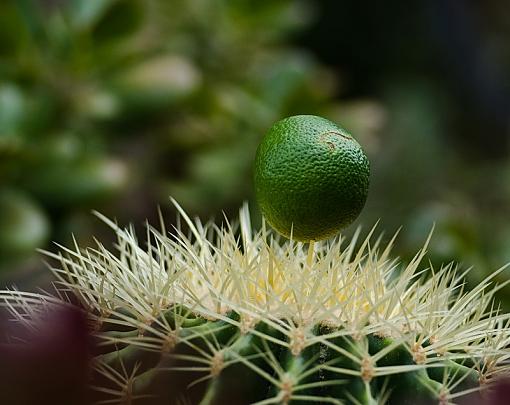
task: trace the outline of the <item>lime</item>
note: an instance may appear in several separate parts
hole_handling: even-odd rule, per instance
[[[255,185],[257,201],[267,221],[280,233],[299,241],[308,241],[329,238],[354,221],[362,210],[367,197],[369,182],[369,162],[358,142],[344,129],[329,120],[314,115],[299,115],[286,118],[276,123],[263,138],[257,150],[255,164]]]

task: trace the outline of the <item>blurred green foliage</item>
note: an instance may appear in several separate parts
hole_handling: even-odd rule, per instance
[[[308,52],[290,44],[293,37],[311,23],[316,5],[313,1],[270,0],[8,0],[0,3],[0,271],[12,273],[32,260],[35,247],[48,247],[51,239],[64,243],[72,232],[81,240],[99,232],[89,211],[96,209],[124,223],[131,221],[140,226],[145,218],[156,218],[155,205],[168,206],[168,195],[177,199],[188,212],[207,218],[224,210],[230,218],[244,200],[252,200],[252,160],[260,138],[275,121],[287,115],[302,113],[323,115],[342,124],[357,137],[371,159],[373,176],[367,206],[358,222],[369,226],[379,218],[388,236],[402,225],[403,229],[397,250],[406,259],[421,245],[435,222],[431,250],[433,265],[454,260],[477,267],[470,281],[476,282],[489,271],[510,260],[510,229],[505,220],[510,213],[510,165],[506,162],[475,162],[456,148],[447,135],[452,128],[447,115],[457,107],[444,89],[422,76],[388,76],[377,98],[360,95],[341,96],[349,78],[322,66]]]
[[[271,1],[97,0],[41,1],[19,0],[0,4],[0,170],[2,215],[1,238],[5,246],[0,257],[0,267],[13,268],[12,260],[33,255],[35,247],[44,247],[50,239],[63,241],[72,230],[78,238],[92,235],[89,212],[93,207],[122,220],[141,223],[146,216],[154,215],[156,203],[167,205],[170,194],[192,213],[209,216],[222,210],[237,209],[241,201],[250,197],[252,158],[260,137],[275,120],[296,111],[323,113],[334,89],[334,77],[304,53],[285,45],[285,38],[308,22],[309,11],[306,3],[283,0]],[[31,227],[28,223],[38,223],[37,232]]]

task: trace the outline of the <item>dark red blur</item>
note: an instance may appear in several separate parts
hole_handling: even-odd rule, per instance
[[[33,330],[28,330],[17,323],[5,321],[0,324],[1,335],[0,352],[0,404],[19,405],[77,405],[89,403],[88,392],[89,369],[92,347],[92,341],[89,334],[86,316],[79,310],[72,307],[61,307],[49,312],[39,320]]]

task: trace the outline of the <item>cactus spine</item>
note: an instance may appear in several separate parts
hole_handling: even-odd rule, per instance
[[[509,315],[498,313],[493,304],[493,278],[502,268],[469,292],[463,289],[464,273],[451,264],[436,270],[421,268],[426,246],[404,267],[389,255],[394,238],[384,247],[381,238],[373,239],[374,230],[361,242],[358,231],[348,244],[341,236],[330,242],[316,242],[309,252],[302,243],[278,240],[263,226],[259,232],[252,231],[248,207],[241,208],[239,224],[220,227],[191,220],[175,202],[190,231],[189,236],[177,228],[168,233],[163,224],[160,231],[148,225],[146,243],[139,243],[132,229],[122,229],[106,218],[99,216],[118,234],[117,254],[110,252],[99,241],[95,248],[83,249],[76,245],[71,249],[61,246],[61,254],[45,252],[59,262],[52,270],[59,278],[59,291],[72,291],[89,313],[94,325],[98,343],[91,385],[98,403],[139,404],[149,403],[166,404],[294,404],[317,403],[380,404],[461,403],[464,398],[482,395],[493,377],[507,372],[510,340]],[[65,298],[3,290],[0,295],[16,317],[23,320],[62,302]]]

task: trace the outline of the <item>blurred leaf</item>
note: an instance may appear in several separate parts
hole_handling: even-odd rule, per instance
[[[77,30],[87,29],[91,29],[98,21],[117,0],[70,0],[67,6],[67,11],[70,16],[72,24]]]
[[[118,192],[125,186],[128,179],[127,169],[123,163],[117,160],[109,159],[86,158],[71,162],[60,161],[53,165],[49,164],[33,176],[27,186],[40,200],[53,207],[77,206],[99,200],[105,199]]]
[[[19,13],[13,2],[6,1],[1,5],[0,20],[0,57],[10,56],[20,49],[22,43],[26,40],[26,31],[24,30],[23,23],[20,19]],[[4,68],[7,66],[0,66],[0,74]]]
[[[127,69],[121,74],[116,77],[114,84],[114,90],[117,94],[120,101],[127,110],[141,111],[161,108],[184,97],[188,96],[197,89],[201,82],[201,75],[195,66],[187,59],[181,56],[167,54],[142,61],[134,66]]]
[[[8,83],[0,85],[0,137],[17,133],[19,130],[26,112],[26,106],[24,96],[18,87],[11,83]]]
[[[17,191],[6,189],[0,189],[0,263],[7,259],[18,258],[28,254],[33,254],[36,248],[44,246],[49,235],[50,225],[46,217],[41,209],[30,197],[23,193]]]
[[[135,32],[140,27],[143,17],[143,10],[142,3],[138,0],[117,0],[113,2],[107,1],[107,3],[111,3],[109,7],[105,7],[101,10],[95,9],[98,11],[104,11],[94,26],[92,31],[92,35],[95,41],[99,43],[103,41],[118,40],[123,38]]]

